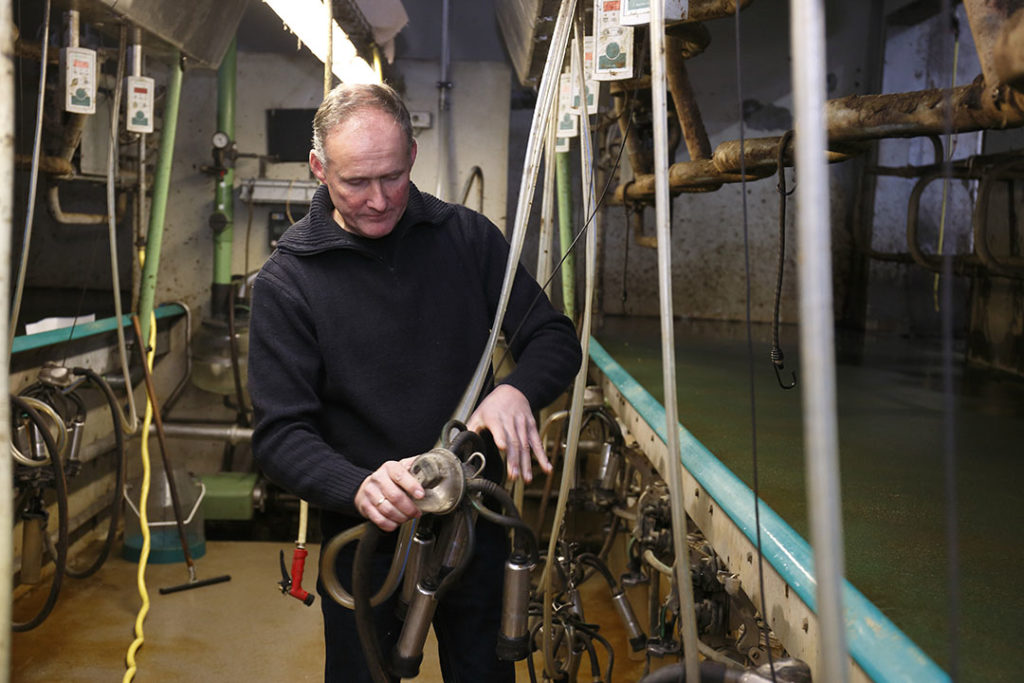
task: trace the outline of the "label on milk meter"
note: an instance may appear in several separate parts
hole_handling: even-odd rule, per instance
[[[60,50],[61,84],[64,95],[64,109],[69,112],[83,114],[94,114],[96,110],[96,51],[85,48],[73,48],[69,47]]]
[[[154,129],[154,95],[155,83],[153,78],[137,76],[128,76],[126,80],[126,125],[128,131],[139,133],[152,133]]]
[[[620,23],[621,0],[595,0],[594,9],[594,36],[595,42],[593,79],[599,81],[623,80],[633,78],[633,28]]]

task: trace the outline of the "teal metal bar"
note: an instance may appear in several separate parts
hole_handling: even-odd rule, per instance
[[[13,342],[12,349],[13,354],[30,350],[64,343],[114,331],[118,328],[116,317],[110,317],[104,319],[65,328],[16,337]],[[157,320],[184,315],[186,310],[178,304],[166,304],[156,308],[154,312]],[[122,323],[126,328],[132,325],[130,315],[122,315]]]
[[[856,588],[844,579],[842,592],[847,639],[850,655],[873,681],[910,681],[922,683],[951,681],[950,677]],[[753,491],[680,424],[679,428],[680,458],[684,466],[751,542],[757,545]],[[812,551],[808,543],[775,512],[761,500],[762,546],[764,557],[809,608],[817,612],[816,583]],[[597,340],[591,338],[589,358],[616,386],[629,403],[642,417],[662,441],[666,441],[666,418],[664,408],[606,352]]]

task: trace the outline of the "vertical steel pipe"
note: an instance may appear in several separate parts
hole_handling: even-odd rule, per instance
[[[508,259],[504,276],[503,286],[489,339],[471,381],[454,413],[455,419],[465,422],[476,403],[491,365],[491,356],[500,332],[516,270],[520,257],[533,201],[545,129],[558,84],[558,77],[564,58],[569,35],[570,21],[576,9],[576,0],[563,0],[552,35],[531,125],[531,131],[527,145]]]
[[[14,105],[15,97],[13,52],[14,53],[12,2],[0,2],[0,291],[10,292],[10,266],[13,211],[15,119]],[[0,392],[0,444],[3,444],[4,457],[0,458],[0,560],[0,577],[12,577],[13,536],[13,459],[6,456],[11,440],[10,412],[8,402],[9,369],[7,363],[0,363],[0,385],[6,388]],[[10,674],[11,631],[11,580],[5,580],[0,583],[0,624],[5,625],[0,631],[0,683],[8,683]],[[7,328],[8,307],[0,305],[0,331]],[[0,358],[8,358],[9,347],[1,346],[8,339],[0,334]],[[43,61],[41,68],[46,69]]]
[[[154,305],[155,293],[172,167],[183,72],[179,52],[172,55],[170,67],[170,78],[167,89],[159,153],[154,178],[154,183],[147,237],[146,257],[143,269],[138,308],[138,314],[144,339],[148,339],[150,320]]]
[[[538,256],[536,272],[537,280],[550,297],[550,285],[549,280],[552,269],[552,252],[554,228],[554,194],[556,170],[556,140],[557,100],[552,105],[549,116],[545,138],[544,161],[544,176],[542,190],[542,199],[540,219],[540,232],[538,244]]]
[[[844,565],[839,482],[834,341],[833,285],[831,265],[829,179],[825,156],[827,138],[824,115],[826,75],[824,0],[790,0],[790,39],[795,122],[796,166],[801,177],[797,186],[801,360],[807,495],[817,583],[817,608],[822,658],[814,679],[842,683],[848,680],[848,663],[841,594]]]
[[[663,374],[667,457],[669,465],[669,488],[671,508],[673,542],[676,556],[674,570],[679,599],[680,618],[687,681],[700,681],[697,631],[687,539],[687,527],[682,484],[682,468],[679,435],[674,334],[670,211],[667,104],[666,45],[664,25],[664,3],[655,1],[650,4],[651,69],[652,113],[654,141],[655,200]]]

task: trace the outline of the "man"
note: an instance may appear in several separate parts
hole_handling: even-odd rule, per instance
[[[424,492],[407,468],[414,456],[432,448],[458,403],[484,349],[501,288],[509,247],[498,230],[481,215],[422,193],[409,181],[417,151],[407,110],[393,89],[377,85],[341,85],[328,94],[315,116],[310,168],[321,183],[307,216],[287,230],[255,282],[250,330],[249,387],[256,417],[254,452],[267,477],[320,508],[324,539],[366,520],[389,532],[420,513],[414,503]],[[484,397],[467,422],[470,429],[488,429],[505,457],[508,476],[532,480],[531,452],[545,471],[549,471],[532,412],[553,400],[568,386],[581,364],[580,349],[571,322],[552,308],[535,281],[520,267],[503,325],[516,368]],[[445,681],[513,681],[514,669],[493,654],[500,620],[502,567],[507,548],[504,529],[479,521],[474,556],[458,586],[444,595],[433,619]],[[323,596],[327,681],[370,681],[351,612]],[[389,652],[401,626],[387,602],[373,613],[384,652]],[[343,585],[351,586],[351,546],[342,551],[337,572]],[[373,569],[382,576],[391,561],[390,549],[385,545]]]

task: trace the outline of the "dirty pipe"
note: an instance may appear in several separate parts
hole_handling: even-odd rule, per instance
[[[664,3],[654,1],[650,6],[652,116],[654,139],[655,196],[662,358],[666,423],[666,453],[669,466],[668,480],[671,508],[673,544],[676,550],[675,579],[679,599],[680,627],[687,681],[700,681],[696,618],[693,599],[693,587],[689,559],[681,457],[679,438],[674,333],[670,211],[667,104],[666,46],[664,24]]]
[[[797,186],[801,360],[807,495],[817,586],[816,590],[821,659],[814,678],[840,683],[848,680],[849,669],[842,603],[844,564],[839,477],[832,288],[829,176],[825,160],[826,138],[825,99],[825,26],[823,0],[790,0],[790,26],[796,157],[800,180]]]
[[[547,126],[547,132],[545,138],[544,161],[544,176],[542,190],[542,199],[540,221],[540,233],[538,244],[537,280],[544,289],[546,294],[550,297],[550,280],[552,265],[551,255],[553,243],[555,199],[554,195],[556,170],[556,135],[557,103],[553,103]]]
[[[167,89],[159,154],[154,175],[153,193],[146,244],[146,256],[142,274],[138,307],[138,315],[142,329],[142,339],[149,339],[149,327],[154,304],[156,286],[172,166],[183,74],[180,54],[176,50],[171,57],[170,77]]]
[[[216,186],[214,212],[222,214],[224,221],[223,226],[214,233],[214,270],[213,274],[211,312],[214,318],[227,319],[227,308],[230,304],[232,259],[234,205],[233,190],[235,175],[234,169],[230,167],[224,170]],[[233,38],[218,70],[218,130],[225,133],[233,144],[235,137],[235,116],[237,69],[237,38]]]
[[[13,55],[14,43],[12,32],[14,24],[11,12],[13,3],[3,1],[0,5],[0,291],[8,292],[10,288],[10,273],[13,208],[15,123],[14,118],[14,104],[15,100]],[[13,539],[13,459],[5,457],[0,459],[0,528],[0,576],[12,577]],[[11,630],[6,626],[0,632],[0,683],[8,683],[10,674]],[[0,393],[0,443],[11,443],[10,414],[7,391]],[[7,625],[11,624],[11,580],[0,584],[0,623]],[[9,371],[7,363],[0,363],[0,386],[8,387]],[[8,308],[0,305],[0,329],[6,329]],[[0,358],[8,358],[8,349],[0,346]],[[0,345],[6,340],[0,337]]]
[[[570,248],[573,239],[572,222],[572,205],[570,179],[571,181],[569,152],[560,152],[556,154],[559,228],[559,236],[562,254],[564,260],[561,271],[563,304],[564,312],[571,320],[575,321],[575,257]]]
[[[683,54],[683,42],[680,38],[666,34],[664,42],[668,85],[687,149],[691,160],[709,159],[711,155],[711,147],[688,75]]]

